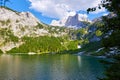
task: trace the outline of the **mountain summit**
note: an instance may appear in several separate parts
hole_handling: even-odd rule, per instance
[[[90,21],[86,18],[88,17],[82,16],[82,17],[78,14],[73,15],[71,17],[71,15],[66,17],[62,19],[57,21],[58,20],[53,20],[51,23],[51,25],[56,26],[63,26],[75,28],[82,28],[86,27],[86,26],[85,22],[89,22]]]

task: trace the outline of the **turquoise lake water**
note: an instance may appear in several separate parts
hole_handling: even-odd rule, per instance
[[[1,55],[0,58],[0,80],[97,80],[97,77],[103,77],[104,67],[103,69],[103,64],[102,64],[98,61],[101,60],[94,57],[86,56],[82,56],[66,54],[61,55],[57,54],[51,55],[47,54],[45,55]]]

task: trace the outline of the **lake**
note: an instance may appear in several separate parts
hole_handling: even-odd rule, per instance
[[[101,60],[94,57],[86,56],[82,56],[66,54],[57,54],[49,55],[51,54],[47,54],[45,55],[1,55],[0,58],[0,80],[97,80],[97,77],[103,77],[104,67],[103,69],[103,64],[102,64],[98,61]]]

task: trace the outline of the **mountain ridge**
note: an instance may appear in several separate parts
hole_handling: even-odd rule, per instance
[[[91,22],[87,19],[88,18],[84,16],[80,17],[79,14],[76,13],[75,15],[70,15],[66,17],[62,18],[64,19],[57,20],[53,20],[50,25],[55,26],[64,26],[70,28],[68,27],[73,28],[85,28],[87,26],[86,23],[87,22]]]
[[[4,7],[0,7],[0,41],[1,39],[0,45],[0,49],[1,49],[3,53],[5,53],[10,50],[16,47],[18,47],[24,44],[25,42],[23,38],[26,37],[35,38],[33,37],[47,36],[51,37],[52,36],[56,37],[63,36],[67,34],[65,29],[63,28],[64,29],[57,27],[52,27],[48,25],[46,25],[39,21],[32,13],[28,12],[18,12],[13,10],[9,8]]]
[[[90,39],[92,39],[92,36],[96,36],[96,30],[91,33],[88,31],[90,30],[89,28],[91,24],[90,22],[84,22],[85,20],[84,18],[83,21],[78,21],[80,20],[78,16],[80,16],[77,14],[73,16],[69,16],[61,21],[63,22],[61,23],[67,23],[64,25],[71,25],[71,22],[73,25],[71,26],[78,25],[79,28],[69,27],[59,26],[55,26],[47,25],[38,20],[32,13],[28,12],[17,12],[8,8],[3,8],[5,7],[1,8],[0,9],[0,40],[1,40],[0,44],[0,48],[3,53],[21,53],[19,52],[27,53],[32,52],[41,53],[58,52],[62,51],[63,52],[65,51],[78,49],[78,44],[82,46],[84,44],[89,43]],[[95,37],[94,42],[96,39]],[[91,38],[88,37],[91,36]]]

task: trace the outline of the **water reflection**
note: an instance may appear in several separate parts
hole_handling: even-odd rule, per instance
[[[81,56],[77,56],[78,60],[78,64],[80,68],[81,67],[81,63],[82,65],[81,60]]]
[[[100,76],[104,76],[102,74],[103,70],[103,66],[100,64],[96,58],[87,57],[83,56],[79,56],[64,54],[66,55],[35,55],[31,56],[25,55],[14,55],[16,56],[8,55],[1,55],[0,58],[0,80],[96,80],[96,77]]]

